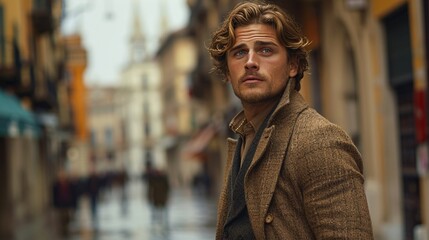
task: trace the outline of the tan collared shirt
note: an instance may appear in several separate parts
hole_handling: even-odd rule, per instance
[[[253,119],[249,120],[245,118],[244,112],[241,112],[233,121],[230,125],[231,129],[242,136],[243,140],[241,148],[241,164],[242,164],[245,156],[248,151],[257,131],[269,113],[273,109],[267,108],[263,111],[259,112]]]

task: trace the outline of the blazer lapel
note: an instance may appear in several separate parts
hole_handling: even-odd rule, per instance
[[[253,226],[256,239],[264,239],[264,219],[269,207],[273,194],[275,190],[278,178],[287,153],[287,149],[293,132],[293,129],[299,115],[307,106],[301,96],[298,93],[291,97],[291,103],[273,119],[270,127],[266,129],[259,144],[252,163],[245,178],[244,184],[249,215]],[[272,145],[272,138],[276,138],[276,145]],[[282,122],[281,127],[276,125]]]
[[[219,199],[218,207],[218,211],[217,229],[216,236],[220,236],[227,218],[230,192],[231,180],[231,173],[233,160],[235,151],[237,144],[237,140],[228,137],[227,142],[227,155],[226,164],[224,170],[224,184],[221,191]]]

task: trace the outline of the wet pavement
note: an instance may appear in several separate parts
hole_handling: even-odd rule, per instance
[[[216,205],[215,200],[208,197],[189,188],[172,189],[167,211],[168,226],[164,226],[160,224],[151,222],[151,211],[145,197],[145,185],[138,181],[134,181],[129,183],[126,189],[126,198],[123,198],[120,189],[113,189],[103,195],[98,204],[97,222],[92,221],[91,216],[89,202],[87,198],[82,198],[79,204],[79,208],[69,226],[69,236],[64,239],[71,240],[183,240],[191,240],[195,239],[202,240],[215,239]]]

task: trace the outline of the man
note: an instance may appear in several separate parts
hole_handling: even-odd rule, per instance
[[[72,219],[75,210],[77,206],[77,193],[76,188],[71,179],[67,173],[64,169],[60,169],[57,174],[57,177],[54,182],[52,188],[53,205],[56,210],[58,216],[59,230],[62,237],[67,236],[69,224]]]
[[[228,154],[223,189],[219,200],[216,239],[373,239],[371,223],[364,188],[363,168],[360,154],[344,131],[321,116],[307,105],[299,93],[300,81],[308,67],[306,47],[309,43],[299,30],[294,21],[277,6],[264,3],[247,2],[239,4],[233,9],[219,29],[214,34],[209,50],[214,62],[215,70],[222,74],[231,85],[235,94],[241,101],[243,109],[231,122],[230,128],[239,135],[238,140],[228,139]]]
[[[168,178],[167,173],[154,167],[152,161],[146,161],[146,168],[143,177],[147,184],[147,198],[150,205],[151,211],[151,219],[154,226],[158,226],[162,228],[168,228],[168,218],[167,205],[169,197],[170,187]]]

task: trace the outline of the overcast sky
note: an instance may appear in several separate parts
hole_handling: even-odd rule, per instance
[[[132,29],[133,24],[133,12],[134,6],[139,6],[141,29],[147,38],[148,44],[148,50],[152,53],[157,51],[160,25],[161,14],[162,10],[168,18],[168,24],[170,31],[175,31],[185,26],[188,22],[189,14],[189,10],[185,0],[66,0],[65,18],[62,27],[62,31],[65,35],[80,32],[84,46],[88,52],[88,64],[85,75],[85,79],[88,84],[92,84],[96,83],[109,85],[118,83],[121,71],[125,66],[128,61],[130,52],[128,44]]]

